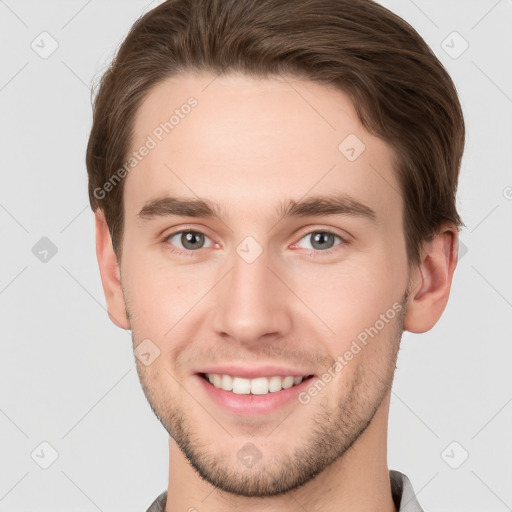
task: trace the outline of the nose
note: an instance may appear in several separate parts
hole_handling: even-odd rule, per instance
[[[241,344],[249,345],[277,339],[287,335],[292,326],[292,294],[283,283],[285,276],[278,276],[280,272],[269,260],[264,251],[256,260],[249,263],[237,254],[234,253],[232,269],[224,279],[219,284],[215,298],[214,330],[218,335],[231,338]]]

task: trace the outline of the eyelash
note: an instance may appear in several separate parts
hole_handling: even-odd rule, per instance
[[[340,249],[340,247],[349,244],[348,240],[337,233],[328,229],[323,229],[319,230],[313,230],[304,234],[300,237],[299,242],[304,238],[313,234],[319,233],[331,235],[339,239],[342,242],[326,250],[322,250],[308,249],[311,256],[324,255],[329,255]],[[198,230],[188,229],[184,229],[169,234],[164,237],[163,241],[166,245],[169,251],[176,254],[186,256],[194,256],[203,248],[196,250],[185,250],[177,249],[168,242],[169,239],[179,234],[190,233],[200,234],[208,238],[209,236]],[[296,246],[296,243],[292,244]]]

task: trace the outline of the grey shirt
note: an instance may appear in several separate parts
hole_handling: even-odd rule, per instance
[[[396,470],[390,470],[390,476],[392,496],[398,512],[424,512],[417,500],[413,489],[411,483],[406,475]],[[156,499],[151,505],[147,511],[148,512],[165,512],[165,507],[167,495],[167,490],[160,495]]]

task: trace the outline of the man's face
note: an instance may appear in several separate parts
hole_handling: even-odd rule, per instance
[[[249,496],[266,496],[286,492],[308,481],[345,453],[364,432],[389,395],[403,323],[408,274],[402,219],[403,204],[392,168],[391,149],[363,129],[347,96],[325,86],[290,78],[257,80],[242,76],[219,77],[189,74],[160,83],[148,96],[136,115],[132,152],[144,145],[149,134],[157,144],[125,179],[124,199],[125,215],[121,281],[134,343],[157,347],[161,354],[149,365],[137,360],[137,368],[146,395],[157,416],[203,478],[221,489]],[[283,216],[292,202],[300,203],[321,197],[345,199],[368,207],[338,209],[302,208]],[[205,209],[172,210],[172,204],[155,201],[173,197],[182,201],[202,200],[217,207],[220,218],[206,215]],[[194,108],[182,109],[179,121],[169,133],[154,130],[193,96],[198,102]],[[310,377],[289,389],[291,377]],[[234,384],[237,393],[214,386]]]

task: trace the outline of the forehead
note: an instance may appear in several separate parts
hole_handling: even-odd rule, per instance
[[[126,213],[137,213],[149,199],[165,195],[206,198],[222,204],[227,212],[264,214],[270,203],[276,204],[284,199],[298,199],[307,194],[324,194],[335,190],[357,198],[385,216],[400,216],[402,202],[393,169],[392,150],[382,141],[364,130],[347,95],[332,87],[287,76],[261,79],[239,74],[217,76],[206,73],[189,73],[167,79],[153,88],[139,107],[134,120],[131,152],[144,153],[126,177],[124,197]],[[141,151],[144,145],[151,149]]]

